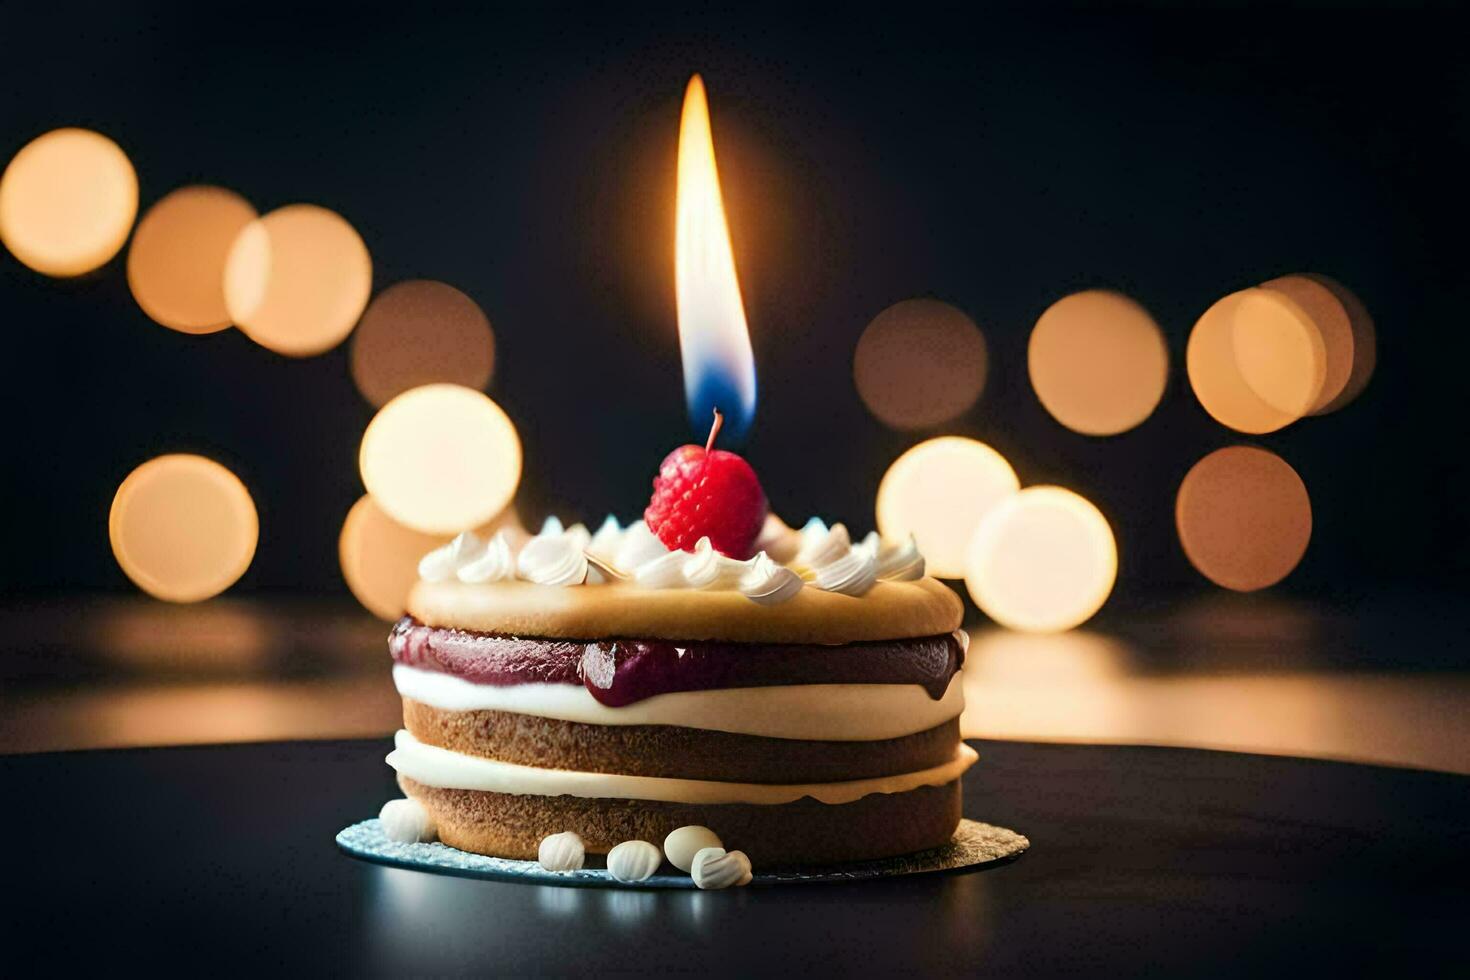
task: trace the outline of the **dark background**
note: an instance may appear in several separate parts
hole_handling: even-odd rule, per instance
[[[470,293],[490,315],[499,345],[491,393],[518,423],[527,452],[519,506],[530,525],[551,511],[592,521],[640,512],[658,459],[692,434],[685,418],[673,305],[672,214],[679,101],[690,72],[704,73],[761,389],[756,424],[746,448],[776,509],[795,525],[815,512],[865,532],[884,467],[913,442],[943,430],[988,440],[1013,462],[1024,484],[1059,482],[1095,500],[1113,523],[1121,547],[1120,600],[1210,588],[1184,561],[1173,530],[1173,492],[1195,459],[1244,438],[1214,423],[1195,402],[1181,369],[1188,328],[1220,295],[1288,272],[1323,271],[1358,291],[1377,321],[1380,365],[1366,392],[1345,410],[1257,440],[1298,468],[1312,496],[1316,529],[1304,563],[1279,589],[1338,602],[1386,589],[1450,588],[1466,580],[1463,182],[1470,159],[1470,77],[1460,12],[1313,8],[929,10],[907,3],[885,15],[748,6],[735,10],[338,8],[20,4],[5,11],[0,69],[0,159],[50,128],[82,124],[115,138],[137,167],[143,209],[180,184],[214,182],[240,191],[262,211],[301,200],[335,209],[356,226],[373,254],[375,291],[403,278],[440,278]],[[165,451],[198,451],[231,466],[250,488],[261,515],[260,551],[237,591],[343,593],[335,543],[345,512],[362,492],[355,466],[358,438],[373,413],[348,377],[346,347],[300,362],[273,355],[234,331],[194,338],[153,325],[131,301],[120,256],[78,281],[48,280],[0,254],[0,317],[8,360],[0,402],[8,428],[0,587],[11,593],[132,589],[111,558],[105,523],[113,491],[134,465]],[[1173,360],[1170,387],[1156,414],[1134,431],[1101,441],[1069,432],[1046,415],[1027,382],[1024,344],[1035,318],[1057,297],[1084,287],[1116,287],[1144,303],[1164,327]],[[893,433],[867,414],[851,383],[851,351],[866,322],[890,303],[923,294],[954,302],[982,326],[991,351],[989,384],[973,411],[939,431]]]

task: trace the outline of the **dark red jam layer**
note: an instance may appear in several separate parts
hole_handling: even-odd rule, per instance
[[[505,686],[529,683],[581,684],[601,703],[615,708],[665,693],[733,688],[814,684],[914,684],[923,686],[932,699],[940,700],[963,660],[963,647],[953,635],[831,646],[623,640],[595,642],[519,637],[428,627],[407,616],[396,624],[389,637],[389,651],[396,663],[447,673],[478,684]]]

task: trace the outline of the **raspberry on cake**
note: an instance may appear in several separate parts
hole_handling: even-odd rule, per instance
[[[666,547],[677,550],[692,550],[702,538],[708,538],[713,548],[725,556],[747,558],[767,516],[767,500],[755,472],[743,458],[733,452],[713,449],[724,420],[717,409],[705,447],[685,444],[666,456],[654,481],[652,497],[644,515],[646,524]]]

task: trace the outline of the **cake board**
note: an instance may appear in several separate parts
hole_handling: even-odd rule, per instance
[[[534,861],[501,858],[465,852],[441,843],[403,843],[391,840],[383,832],[377,817],[353,824],[337,834],[336,843],[347,855],[388,866],[470,878],[577,887],[696,889],[691,877],[664,864],[652,877],[636,883],[618,882],[603,867],[591,866],[574,871],[550,872]],[[963,818],[948,845],[897,857],[802,869],[754,870],[752,885],[759,886],[863,881],[933,872],[977,870],[1013,861],[1030,847],[1029,840],[1013,830]]]

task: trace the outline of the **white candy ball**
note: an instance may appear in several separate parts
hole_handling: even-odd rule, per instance
[[[691,874],[697,887],[701,889],[721,889],[733,886],[744,886],[752,880],[751,863],[742,851],[726,851],[720,847],[706,847],[696,853],[692,863]]]
[[[412,798],[389,800],[380,811],[379,818],[383,833],[391,840],[403,843],[431,842],[437,839],[437,828],[432,818],[422,804]]]
[[[538,848],[538,863],[544,870],[557,872],[578,870],[583,867],[585,856],[584,842],[576,833],[568,831],[550,835],[542,839]]]
[[[697,825],[686,825],[673,831],[664,839],[663,848],[666,857],[673,866],[687,873],[691,871],[695,854],[701,849],[722,847],[722,840],[709,828]]]
[[[612,877],[620,882],[629,883],[640,882],[654,875],[663,857],[658,847],[646,841],[634,840],[618,844],[607,854],[607,868]]]

